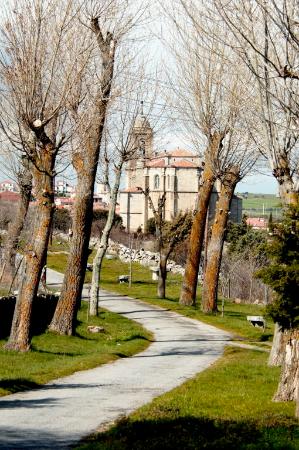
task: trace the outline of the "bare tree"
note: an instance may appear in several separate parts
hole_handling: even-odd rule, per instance
[[[229,29],[234,39],[234,45],[230,47],[237,53],[243,63],[253,75],[256,88],[256,94],[259,104],[256,113],[257,120],[261,125],[259,132],[259,140],[264,139],[264,146],[258,146],[267,159],[273,174],[278,183],[280,196],[283,202],[287,204],[298,202],[298,190],[296,180],[298,176],[298,134],[299,88],[297,68],[299,59],[298,34],[298,4],[296,0],[282,0],[282,2],[257,0],[253,2],[241,1],[233,1],[224,6],[223,0],[215,0],[215,4],[219,14]]]
[[[118,100],[114,101],[107,119],[105,144],[102,157],[104,170],[103,176],[103,180],[109,192],[109,210],[107,220],[97,246],[97,251],[93,261],[93,266],[92,281],[90,293],[90,307],[89,312],[92,317],[98,314],[98,299],[101,267],[103,259],[107,249],[110,235],[114,221],[116,207],[120,183],[124,165],[129,161],[136,160],[143,157],[144,149],[144,144],[140,141],[140,137],[145,129],[142,124],[148,123],[142,107],[140,112],[140,102],[137,95],[138,91],[136,84],[133,91],[131,80],[127,80],[126,87],[123,87],[123,94]],[[138,129],[138,134],[133,133],[136,121],[141,124],[141,128]],[[143,80],[140,72],[140,79],[139,84]]]
[[[66,126],[67,118],[65,110],[67,97],[77,76],[76,65],[78,61],[74,52],[77,47],[73,26],[75,14],[72,1],[67,1],[63,5],[57,0],[23,0],[7,6],[1,28],[2,39],[4,43],[0,59],[0,73],[2,86],[1,95],[2,110],[1,121],[2,132],[14,147],[26,152],[30,162],[34,187],[33,193],[36,201],[35,218],[31,240],[27,244],[24,251],[24,269],[17,300],[10,338],[6,346],[7,349],[26,351],[30,347],[29,333],[32,303],[37,291],[41,273],[45,258],[53,212],[54,198],[53,181],[55,173],[55,163],[58,152],[67,141],[70,133]]]
[[[81,125],[78,131],[78,139],[81,148],[72,154],[72,163],[77,175],[77,185],[76,198],[73,210],[73,234],[68,261],[60,298],[49,329],[62,334],[71,335],[74,331],[76,314],[80,301],[88,255],[88,246],[90,237],[94,187],[99,158],[101,144],[108,106],[113,96],[113,85],[116,67],[119,71],[124,61],[121,56],[122,51],[126,51],[130,59],[132,54],[124,46],[125,37],[142,15],[144,8],[133,9],[132,3],[126,0],[108,0],[100,4],[96,1],[91,0],[86,3],[85,11],[88,22],[88,26],[94,38],[94,48],[90,70],[95,70],[95,79],[90,79],[88,85],[90,89],[86,89],[86,97],[82,104],[74,101],[71,106],[74,121]]]
[[[238,58],[234,60],[233,71],[231,63],[231,52],[228,46],[218,38],[223,32],[218,23],[208,19],[208,27],[212,30],[207,39],[202,30],[207,19],[203,12],[203,8],[190,1],[178,0],[181,15],[174,16],[177,33],[173,50],[179,65],[177,80],[179,87],[176,92],[184,126],[200,153],[204,144],[206,148],[203,154],[204,163],[198,195],[198,202],[191,231],[190,243],[180,298],[180,304],[191,305],[195,304],[199,265],[204,235],[207,211],[213,186],[223,167],[229,167],[229,160],[232,155],[227,153],[223,143],[230,131],[237,123],[238,116],[245,101],[249,96],[244,87],[244,81],[238,67]]]
[[[150,209],[152,210],[155,223],[156,237],[158,242],[159,258],[159,274],[158,279],[157,294],[159,298],[165,298],[166,293],[167,263],[171,253],[175,250],[176,246],[188,236],[191,228],[192,218],[190,213],[176,215],[170,223],[164,220],[164,212],[166,197],[166,192],[163,192],[162,196],[158,199],[157,205],[155,205],[151,197],[149,188],[143,190],[140,186],[139,188],[148,199]]]

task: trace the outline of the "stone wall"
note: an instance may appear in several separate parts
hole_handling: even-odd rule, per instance
[[[155,252],[148,251],[141,247],[139,250],[134,249],[130,249],[122,244],[119,244],[110,240],[108,249],[106,255],[114,255],[118,257],[122,262],[128,263],[130,260],[130,253],[133,262],[137,262],[144,266],[151,267],[157,267],[159,264],[159,254]],[[184,268],[173,261],[169,259],[167,267],[170,271],[175,274],[184,274]]]

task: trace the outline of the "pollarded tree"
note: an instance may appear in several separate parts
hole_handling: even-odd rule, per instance
[[[207,211],[213,187],[218,176],[223,173],[222,169],[225,165],[229,167],[229,154],[223,144],[232,127],[238,127],[238,115],[250,97],[250,93],[245,89],[244,72],[240,73],[237,57],[233,60],[229,48],[220,38],[226,32],[223,28],[204,14],[203,6],[191,1],[178,0],[180,14],[173,18],[177,32],[173,51],[176,57],[178,65],[178,74],[176,83],[179,87],[176,92],[180,112],[182,116],[184,127],[199,152],[203,154],[203,169],[200,180],[198,199],[191,230],[190,243],[179,303],[189,305],[195,304],[200,257],[202,249]],[[202,30],[207,28],[210,30],[208,37]],[[200,149],[204,142],[205,149],[202,153]],[[234,64],[232,69],[231,63],[232,59]]]
[[[134,9],[133,2],[126,0],[107,0],[102,3],[92,0],[88,0],[83,10],[85,16],[82,20],[90,31],[93,42],[91,46],[91,61],[89,67],[89,72],[84,80],[85,96],[78,98],[75,91],[73,100],[69,105],[74,121],[77,126],[77,140],[79,144],[72,156],[72,163],[77,175],[77,186],[76,197],[73,209],[73,235],[61,293],[52,321],[49,328],[60,334],[71,335],[74,331],[77,310],[80,302],[88,255],[88,247],[91,229],[94,186],[98,165],[103,133],[109,104],[113,98],[113,88],[115,73],[124,69],[132,57],[130,50],[126,45],[125,39],[136,23],[140,21],[145,7]]]
[[[264,137],[264,146],[259,146],[262,152],[266,157],[273,174],[278,183],[280,196],[284,204],[296,204],[298,200],[298,185],[296,181],[298,174],[298,125],[299,95],[299,75],[297,70],[299,58],[298,23],[298,4],[297,0],[268,1],[256,0],[252,2],[243,1],[232,1],[228,4],[220,0],[214,0],[215,4],[219,14],[228,26],[237,44],[232,47],[240,56],[244,63],[255,77],[259,101],[257,120],[260,129],[259,133]],[[269,365],[280,365],[284,344],[283,336],[277,323],[275,329],[275,336],[269,360]]]
[[[296,70],[299,60],[299,45],[297,29],[299,7],[297,0],[282,0],[282,2],[258,0],[251,2],[244,0],[225,3],[221,0],[213,0],[220,15],[214,17],[221,20],[220,16],[228,27],[234,39],[232,50],[238,54],[240,59],[252,74],[254,83],[256,87],[256,120],[259,125],[257,138],[259,150],[266,158],[274,176],[278,183],[280,196],[284,204],[297,203],[298,190],[296,186],[296,175],[298,175],[298,145],[299,130],[297,121],[299,106],[299,74]]]
[[[221,188],[219,194],[219,198],[217,202],[215,216],[211,232],[211,236],[209,241],[207,250],[203,285],[202,292],[202,311],[206,313],[216,313],[218,310],[217,305],[218,283],[224,239],[225,232],[227,224],[230,207],[235,187],[240,178],[240,166],[233,166],[226,171],[221,180]]]
[[[76,12],[73,1],[69,0],[62,4],[57,0],[23,0],[7,4],[2,20],[1,31],[3,45],[0,60],[1,94],[1,128],[6,138],[28,156],[34,185],[33,193],[36,200],[35,219],[30,240],[25,247],[23,278],[20,283],[17,301],[9,340],[6,346],[7,349],[26,351],[30,346],[29,334],[32,304],[38,288],[41,272],[45,259],[53,213],[54,197],[53,181],[55,174],[55,165],[57,154],[70,137],[71,128],[66,125],[67,119],[66,106],[68,96],[78,77],[77,67],[82,53],[82,40],[75,35],[75,24]],[[79,46],[81,52],[75,53]]]

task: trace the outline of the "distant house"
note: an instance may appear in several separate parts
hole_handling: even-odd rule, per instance
[[[71,209],[72,205],[73,207],[74,199],[70,197],[56,197],[55,200],[55,206],[59,209]]]
[[[55,193],[62,196],[71,196],[74,194],[75,190],[73,186],[68,183],[64,180],[57,180],[55,183]]]
[[[246,221],[247,225],[252,226],[253,229],[267,229],[268,227],[268,220],[264,218],[247,218]]]
[[[5,180],[1,182],[0,183],[0,192],[15,192],[15,193],[19,192],[18,185],[11,180]]]
[[[93,201],[93,209],[101,209],[103,210],[108,209],[108,205],[105,201],[104,203],[102,196],[100,196],[96,194],[94,194]]]
[[[61,209],[71,209],[75,201],[75,197],[55,197],[55,204],[56,208]],[[93,209],[108,209],[108,207],[107,203],[103,202],[101,197],[96,194],[95,193],[93,200]]]

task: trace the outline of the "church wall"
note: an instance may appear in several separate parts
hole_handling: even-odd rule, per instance
[[[197,169],[188,169],[178,168],[177,170],[176,168],[177,182],[177,191],[180,192],[198,192],[198,184]]]
[[[123,225],[126,229],[130,229],[130,231],[135,231],[141,224],[144,225],[144,212],[143,208],[144,202],[144,195],[140,192],[120,192],[119,198],[120,206],[120,215],[123,221]]]

